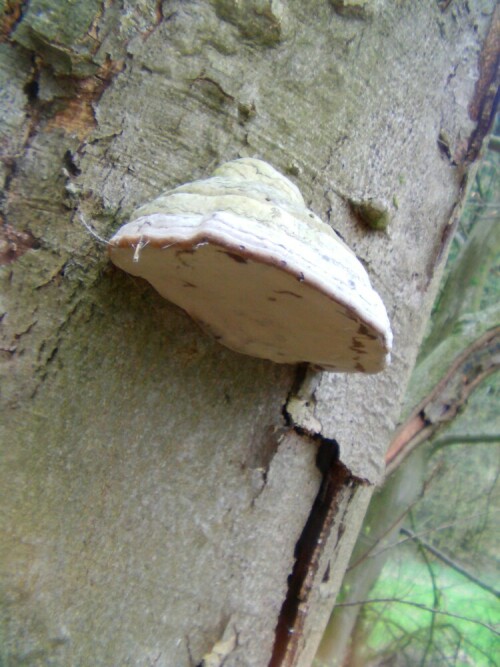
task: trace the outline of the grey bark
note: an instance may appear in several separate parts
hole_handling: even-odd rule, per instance
[[[479,53],[495,3],[455,1],[445,10],[432,0],[416,3],[231,1],[101,4],[38,0],[2,6],[4,42],[0,49],[4,197],[2,237],[2,522],[2,661],[9,665],[195,665],[203,659],[228,666],[269,664],[297,545],[324,476],[330,476],[330,508],[316,534],[321,543],[308,562],[298,601],[289,596],[290,623],[286,646],[273,664],[310,665],[338,590],[394,426],[446,253],[446,240],[462,197],[467,164],[461,158],[476,126],[466,111],[479,75]],[[295,179],[313,210],[335,227],[363,260],[388,309],[395,334],[393,365],[377,377],[316,375],[231,353],[204,335],[181,311],[163,301],[146,285],[109,267],[104,249],[80,222],[82,216],[107,239],[136,205],[167,188],[209,173],[218,163],[240,156],[259,156]],[[370,230],[353,215],[352,201],[383,200],[392,220],[384,232]],[[321,473],[315,464],[319,442],[339,453]],[[446,130],[454,161],[439,150],[438,137]]]

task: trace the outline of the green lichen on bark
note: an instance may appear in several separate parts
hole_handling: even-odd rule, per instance
[[[42,54],[46,62],[50,64],[58,74],[77,74],[81,76],[89,75],[95,71],[95,66],[92,62],[92,52],[96,42],[90,33],[93,23],[102,11],[102,3],[98,0],[55,2],[51,0],[33,0],[28,6],[12,35],[12,39],[26,48]]]
[[[371,16],[376,7],[377,1],[375,0],[330,0],[332,4],[338,13],[344,16],[351,18],[365,19]]]
[[[213,4],[219,17],[235,25],[244,37],[263,46],[273,46],[280,42],[286,35],[286,5],[280,0],[251,0],[243,3],[236,0],[213,0]]]

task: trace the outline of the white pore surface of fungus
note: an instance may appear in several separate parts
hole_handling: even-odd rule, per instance
[[[132,221],[120,228],[109,242],[110,259],[123,270],[148,280],[161,295],[179,306],[222,344],[235,351],[281,363],[309,362],[324,370],[373,373],[382,370],[389,361],[392,338],[389,320],[381,299],[371,286],[367,273],[357,258],[332,229],[307,208],[297,187],[267,163],[256,159],[244,158],[223,164],[209,178],[186,184],[164,193],[135,212]]]

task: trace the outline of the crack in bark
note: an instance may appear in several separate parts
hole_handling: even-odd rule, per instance
[[[442,230],[440,242],[426,272],[427,272],[427,279],[426,288],[434,276],[435,272],[443,259],[447,256],[447,252],[456,229],[459,223],[467,197],[468,193],[469,178],[466,172],[462,178],[459,185],[456,200],[451,211],[449,218]]]
[[[478,158],[484,138],[490,130],[498,107],[499,95],[500,32],[500,7],[498,4],[494,11],[490,27],[482,48],[479,60],[479,77],[476,84],[473,98],[469,106],[469,114],[472,120],[477,121],[477,126],[469,139],[466,152],[461,161],[468,163],[474,162]]]
[[[321,557],[336,519],[342,490],[359,482],[339,460],[337,442],[316,435],[313,439],[320,442],[316,462],[323,475],[321,485],[307,521],[295,549],[296,560],[288,582],[288,591],[281,610],[276,628],[274,650],[268,667],[293,667],[299,654],[312,591],[316,582]],[[338,531],[337,542],[344,530],[342,523]],[[296,429],[303,438],[311,437]],[[321,581],[326,576],[324,572]]]

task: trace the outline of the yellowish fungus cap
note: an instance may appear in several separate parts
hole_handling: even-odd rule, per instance
[[[148,280],[160,294],[182,308],[221,343],[234,351],[282,363],[309,362],[324,370],[373,373],[382,370],[389,361],[392,335],[387,313],[380,297],[372,288],[367,274],[361,263],[334,231],[307,208],[297,187],[267,163],[256,159],[243,158],[221,165],[210,178],[186,184],[165,193],[136,211],[131,222],[123,226],[109,242],[110,259],[123,270]]]

